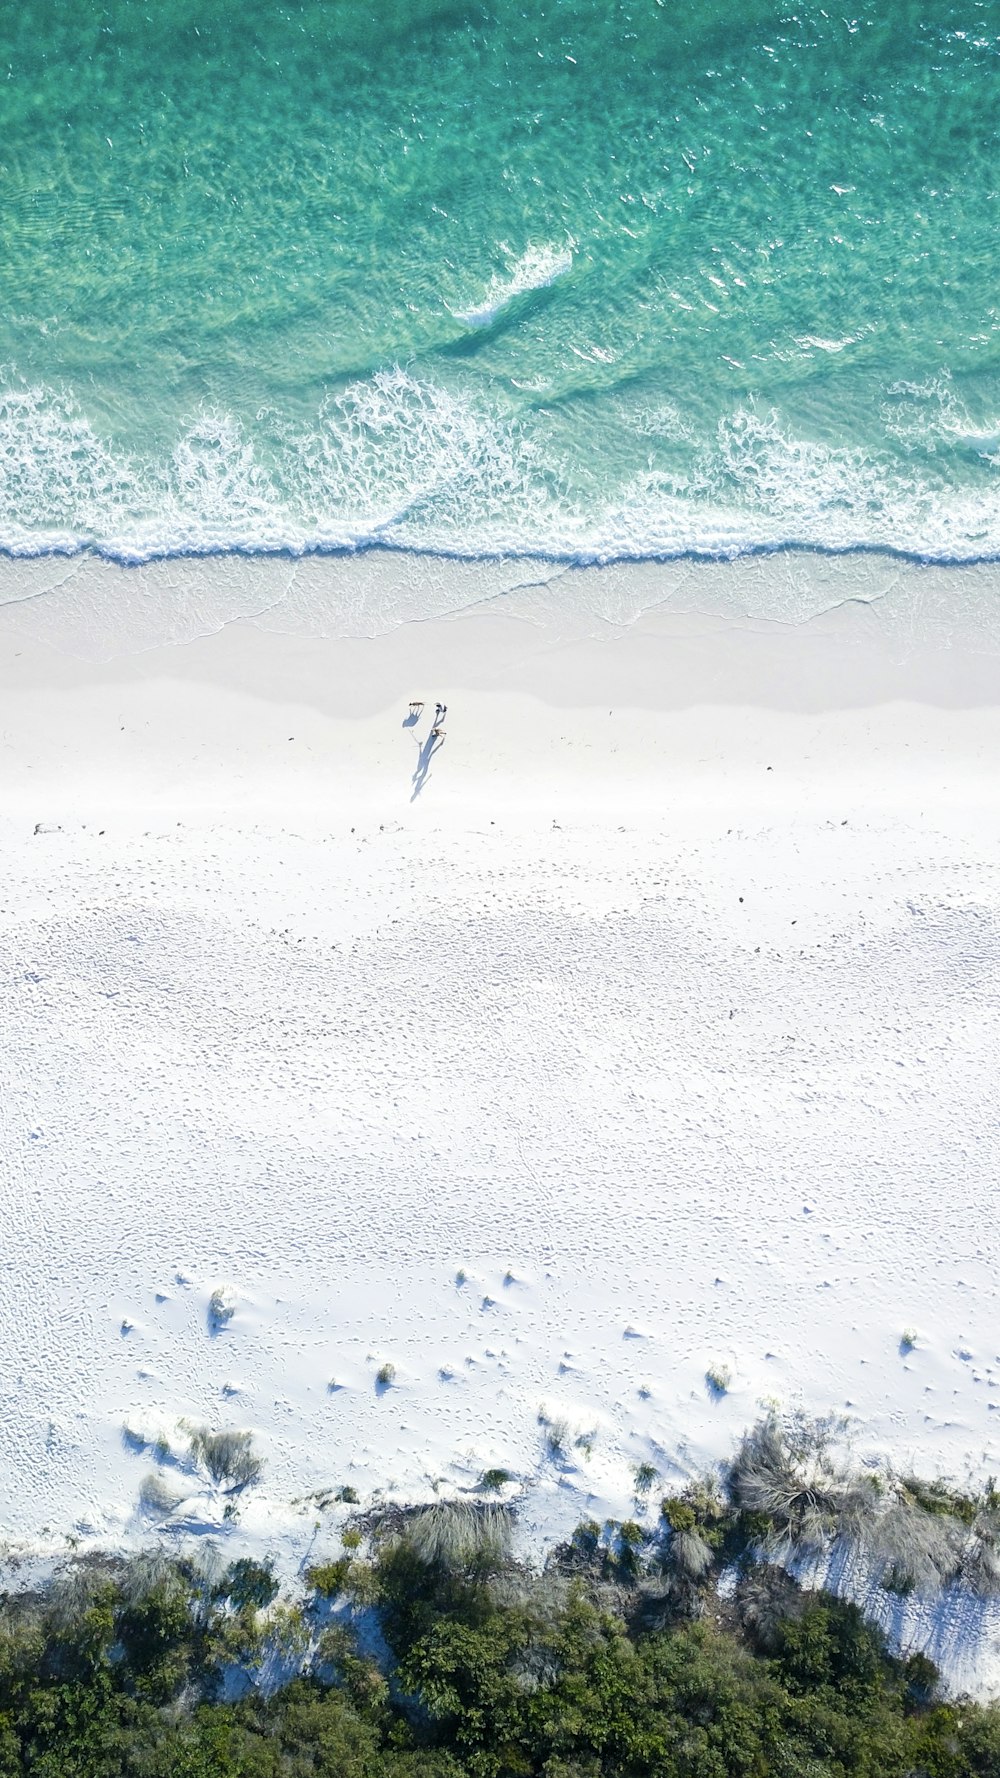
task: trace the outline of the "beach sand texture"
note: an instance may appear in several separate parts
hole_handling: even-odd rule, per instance
[[[324,637],[288,589],[354,573],[364,593],[430,568],[388,554],[350,563],[164,565],[167,605],[127,570],[82,565],[59,593],[38,590],[53,564],[7,564],[0,624],[2,931],[3,1402],[0,1461],[3,1530],[36,1547],[65,1534],[128,1537],[156,1435],[175,1438],[178,1419],[252,1427],[268,1469],[243,1531],[294,1562],[317,1536],[309,1491],[342,1485],[411,1499],[470,1485],[493,1464],[525,1480],[524,1535],[537,1550],[583,1516],[634,1515],[633,1470],[648,1461],[670,1485],[723,1457],[764,1402],[851,1415],[860,1449],[961,1480],[1000,1468],[995,1202],[999,928],[996,655],[946,638],[969,585],[985,600],[991,574],[890,568],[924,630],[878,603],[845,603],[799,625],[718,615],[742,573],[808,586],[831,572],[863,588],[887,566],[802,557],[684,569],[663,567],[604,571],[599,615],[586,585],[497,591],[503,568],[485,571],[483,603],[449,608],[449,565],[437,565],[446,616],[366,636]],[[998,1625],[986,1613],[974,1633],[912,1608],[920,1634],[964,1681],[989,1686]],[[261,591],[256,615],[198,636],[199,589],[245,572]],[[143,651],[124,653],[113,623],[145,598]],[[436,698],[448,703],[444,742],[415,786]],[[181,1528],[219,1527],[218,1500],[187,1501]],[[208,1300],[221,1284],[236,1293],[232,1320],[212,1329]],[[540,1415],[567,1422],[563,1453],[550,1452]],[[705,1379],[718,1365],[731,1376],[722,1396]]]

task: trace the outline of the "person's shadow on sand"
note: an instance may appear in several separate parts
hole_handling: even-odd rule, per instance
[[[432,758],[444,742],[444,735],[431,731],[419,752],[416,771],[413,776],[413,790],[411,796],[411,804],[420,795],[427,777]]]

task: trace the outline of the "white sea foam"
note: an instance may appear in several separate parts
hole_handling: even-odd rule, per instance
[[[511,265],[505,277],[494,275],[483,301],[467,309],[451,311],[464,325],[475,328],[488,327],[511,301],[517,297],[548,286],[571,270],[573,262],[572,251],[567,247],[560,249],[547,245],[530,247]]]
[[[833,339],[812,335],[805,335],[798,338],[796,342],[803,350],[816,350],[831,354],[837,354],[856,342],[857,335],[848,335],[841,339]]]
[[[1000,420],[994,415],[975,418],[945,369],[935,376],[920,382],[902,380],[890,386],[881,411],[882,422],[888,435],[909,449],[920,449],[932,453],[940,449],[953,450],[958,447],[991,460],[1000,442]]]
[[[725,557],[792,546],[832,551],[876,548],[930,560],[966,562],[1000,557],[1000,503],[989,426],[978,431],[947,381],[917,388],[897,384],[883,403],[887,445],[882,453],[796,436],[779,413],[738,406],[701,442],[671,403],[635,408],[637,459],[644,440],[661,438],[680,452],[675,468],[608,469],[604,494],[541,425],[505,412],[472,387],[442,385],[396,366],[359,380],[326,401],[307,426],[262,416],[253,430],[232,413],[202,408],[158,459],[140,457],[103,438],[70,393],[10,384],[0,388],[0,549],[20,557],[87,550],[130,563],[183,554],[307,552],[381,545],[464,558],[540,556],[572,563],[686,556]],[[947,454],[961,440],[978,455],[977,480],[949,481]],[[614,409],[620,434],[628,419],[623,397]]]

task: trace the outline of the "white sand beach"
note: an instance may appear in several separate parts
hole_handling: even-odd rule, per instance
[[[268,1469],[244,1525],[297,1557],[327,1534],[309,1491],[343,1485],[409,1499],[471,1485],[492,1465],[522,1480],[524,1534],[539,1549],[581,1517],[632,1514],[635,1465],[650,1462],[669,1485],[722,1458],[767,1402],[851,1416],[859,1450],[960,1481],[1000,1470],[1000,1349],[994,1196],[998,1165],[1000,706],[990,613],[997,571],[919,570],[853,558],[597,570],[553,578],[495,567],[470,604],[468,569],[381,555],[350,562],[170,564],[140,574],[93,563],[5,563],[0,592],[0,836],[4,856],[1,1080],[4,1376],[0,1437],[1,1529],[22,1545],[129,1534],[154,1439],[174,1437],[178,1420],[252,1427]],[[985,1616],[963,1648],[933,1647],[979,1689],[1000,1685],[1000,1620]],[[356,583],[356,635],[320,634],[324,575],[341,602]],[[388,626],[417,576],[424,610],[432,572],[440,616]],[[213,1333],[206,1311],[220,1284],[236,1293],[234,1317]],[[435,700],[447,703],[444,741],[419,776]],[[737,615],[749,575],[772,619]],[[214,1524],[212,1502],[185,1503],[187,1529]],[[548,1450],[540,1414],[566,1423],[561,1455]],[[779,621],[791,595],[818,611],[809,621]]]

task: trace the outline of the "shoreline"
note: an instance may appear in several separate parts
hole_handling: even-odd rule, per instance
[[[794,536],[779,542],[752,542],[731,547],[687,546],[675,549],[650,549],[647,553],[579,552],[542,547],[488,548],[477,550],[387,541],[377,533],[371,537],[278,543],[225,542],[151,549],[145,554],[137,549],[105,547],[88,537],[70,538],[34,548],[0,543],[0,562],[17,567],[35,563],[91,561],[116,571],[132,572],[197,563],[221,564],[231,561],[295,564],[356,559],[368,555],[426,560],[474,569],[499,564],[542,564],[553,572],[573,571],[596,572],[684,566],[729,566],[787,557],[823,560],[884,560],[918,570],[949,572],[1000,567],[1000,554],[937,555],[887,543],[857,541],[831,545]]]
[[[1000,653],[1000,561],[941,564],[871,551],[828,552],[799,546],[731,558],[648,558],[588,566],[528,555],[472,559],[372,545],[358,550],[299,556],[229,554],[182,556],[124,565],[93,554],[22,558],[0,555],[0,611],[8,604],[39,620],[32,628],[66,650],[96,661],[202,636],[242,617],[280,633],[345,639],[382,636],[402,625],[467,614],[494,601],[510,605],[514,613],[567,637],[604,636],[656,612],[798,626],[853,606],[867,609],[874,619],[865,642],[897,659],[926,650]]]
[[[947,819],[949,800],[990,804],[992,763],[1000,740],[1000,673],[972,631],[964,644],[941,642],[958,623],[941,615],[956,590],[939,573],[921,581],[920,609],[937,612],[937,627],[922,638],[899,619],[917,595],[871,587],[801,623],[723,615],[742,565],[718,564],[696,578],[596,571],[506,590],[503,565],[472,581],[441,564],[444,582],[408,589],[443,613],[367,635],[317,634],[322,588],[239,572],[213,606],[213,576],[152,587],[125,569],[0,605],[0,690],[4,712],[3,811],[39,819],[119,817],[140,806],[155,818],[267,820],[271,809],[314,827],[319,809],[364,818],[466,821],[489,792],[507,813],[536,818],[616,803],[640,820],[654,786],[658,807],[695,819],[698,807],[751,806],[763,815],[849,782],[861,808],[925,805]],[[413,559],[386,555],[343,562],[337,598],[363,614],[394,605],[393,576],[407,573]],[[411,697],[450,705],[449,731],[416,803],[412,803],[414,735],[400,730]],[[773,561],[756,567],[779,581],[754,589],[754,603],[780,609],[792,596]],[[161,639],[171,624],[187,636],[177,643]],[[819,608],[832,590],[824,584],[811,598]],[[991,577],[1000,614],[1000,569]]]
[[[560,580],[366,638],[315,636],[315,587],[289,589],[219,631],[106,661],[80,657],[111,629],[108,611],[83,584],[0,610],[0,830],[6,866],[1,1018],[19,1037],[0,1051],[8,1273],[3,1334],[23,1366],[0,1430],[0,1471],[10,1529],[124,1537],[144,1469],[122,1428],[169,1437],[180,1419],[253,1428],[279,1504],[336,1480],[405,1492],[458,1487],[497,1463],[535,1478],[527,1535],[543,1548],[575,1517],[628,1514],[637,1463],[683,1479],[724,1455],[763,1399],[851,1417],[861,1445],[918,1470],[982,1478],[1000,1465],[998,1289],[985,1232],[993,1223],[1000,906],[997,670],[991,655],[911,639],[860,601],[797,625],[678,610],[682,587],[637,614],[651,590],[603,580],[601,617]],[[446,741],[415,801],[408,701],[449,704]],[[565,1476],[539,1465],[539,1411],[567,1419],[594,1453]],[[172,590],[188,628],[208,625],[213,584],[196,578]],[[278,1504],[258,1535],[296,1549],[300,1520]],[[208,1300],[231,1284],[235,1318],[213,1335]],[[366,582],[357,609],[392,605],[397,590]],[[721,1363],[733,1385],[717,1400],[705,1379]],[[397,1366],[393,1389],[373,1387],[381,1363]],[[245,607],[245,584],[214,591]],[[165,621],[154,599],[144,634]]]

